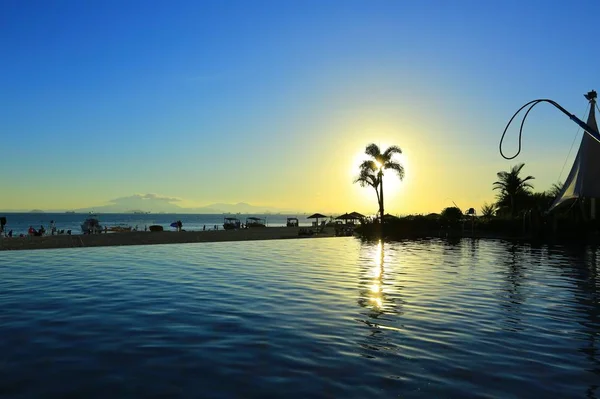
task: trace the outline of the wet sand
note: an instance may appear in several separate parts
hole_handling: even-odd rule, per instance
[[[326,228],[324,232],[308,237],[298,236],[299,228],[295,227],[267,227],[263,228],[223,231],[159,232],[138,232],[98,234],[94,235],[67,235],[32,237],[22,237],[0,238],[0,250],[27,250],[61,248],[111,246],[138,245],[171,244],[211,242],[286,239],[301,238],[334,237],[334,228]]]

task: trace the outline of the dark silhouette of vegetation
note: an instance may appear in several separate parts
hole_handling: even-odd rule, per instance
[[[498,191],[496,203],[483,203],[480,217],[475,216],[474,208],[467,216],[457,206],[444,208],[440,214],[432,213],[428,215],[412,215],[385,219],[381,225],[376,221],[366,221],[357,230],[360,235],[367,239],[381,237],[392,239],[412,239],[434,237],[456,238],[472,236],[477,237],[495,237],[507,239],[532,239],[551,242],[556,241],[580,240],[589,237],[593,237],[600,229],[600,221],[589,219],[589,199],[578,199],[579,206],[564,207],[549,214],[547,212],[562,190],[563,183],[555,183],[546,192],[533,192],[532,176],[521,177],[524,164],[514,165],[509,171],[502,171],[497,173],[498,180],[493,183],[493,189]],[[372,187],[379,193],[381,188],[379,170],[366,160],[362,165],[360,177],[355,181]],[[378,200],[381,206],[382,199],[378,195]]]
[[[497,206],[495,203],[491,204],[484,203],[481,209],[481,216],[486,219],[488,220],[494,216],[495,216],[496,210],[497,210]]]
[[[510,171],[501,171],[497,173],[498,180],[493,183],[493,190],[499,190],[497,204],[500,209],[504,208],[504,209],[508,208],[512,219],[516,216],[518,208],[526,202],[533,186],[529,181],[534,179],[533,175],[522,178],[519,176],[521,171],[524,166],[523,162],[512,167]]]
[[[550,196],[553,200],[557,198],[560,194],[562,190],[564,183],[559,182],[557,183],[552,184],[551,189],[546,192],[548,196]]]
[[[441,213],[441,217],[445,220],[452,223],[460,221],[463,217],[463,213],[460,208],[456,207],[448,207],[444,209],[443,209]]]
[[[402,165],[393,159],[394,155],[403,153],[399,146],[390,146],[382,152],[376,144],[372,143],[367,146],[364,153],[369,156],[370,159],[363,161],[360,166],[359,177],[354,181],[362,186],[372,186],[378,193],[377,197],[379,208],[379,218],[383,224],[384,216],[384,205],[383,182],[384,170],[394,170],[401,181],[404,177],[404,169]]]

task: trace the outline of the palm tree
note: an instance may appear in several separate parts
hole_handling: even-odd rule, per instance
[[[496,204],[490,204],[484,203],[481,209],[482,215],[484,218],[488,219],[494,216],[494,214],[496,211]]]
[[[556,199],[561,192],[563,188],[564,183],[560,182],[552,184],[551,188],[547,191],[547,195],[554,199]]]
[[[522,179],[519,175],[525,163],[514,165],[509,172],[503,171],[497,173],[498,181],[493,183],[493,190],[500,190],[497,204],[500,206],[509,206],[511,211],[511,217],[515,216],[517,199],[528,195],[533,186],[529,181],[534,179],[534,177],[528,176]]]
[[[402,165],[393,159],[394,155],[403,153],[399,146],[391,146],[382,152],[376,144],[372,143],[365,148],[365,154],[371,158],[363,161],[360,166],[360,176],[354,181],[361,184],[361,186],[369,185],[379,190],[378,197],[379,210],[381,223],[383,223],[384,211],[383,178],[383,170],[392,170],[396,172],[401,181],[404,177],[404,169]]]
[[[359,177],[355,179],[354,183],[359,183],[361,187],[366,187],[368,186],[373,187],[377,196],[377,200],[378,204],[380,203],[379,184],[379,179],[377,171],[374,164],[367,167],[361,168],[360,172]]]

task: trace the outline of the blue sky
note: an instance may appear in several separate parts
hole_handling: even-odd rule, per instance
[[[527,100],[550,97],[583,118],[586,105],[582,93],[600,88],[594,19],[600,6],[595,1],[554,2],[418,1],[218,1],[4,1],[0,6],[0,124],[4,170],[0,177],[0,209],[67,209],[105,204],[112,198],[151,193],[180,198],[183,205],[200,206],[216,202],[243,202],[310,211],[376,211],[373,192],[351,184],[360,151],[371,142],[400,145],[408,177],[400,184],[390,181],[387,208],[396,213],[432,212],[456,202],[465,208],[493,200],[492,184],[497,171],[525,161],[524,173],[536,176],[536,188],[544,190],[569,172],[569,149],[578,128],[557,111],[540,105],[531,115],[526,126],[523,153],[516,161],[504,161],[497,152],[498,139],[511,114]],[[507,143],[509,151],[515,143],[514,130]]]

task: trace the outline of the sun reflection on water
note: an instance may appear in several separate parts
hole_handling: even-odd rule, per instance
[[[384,305],[383,300],[382,284],[384,261],[384,243],[380,240],[377,245],[374,256],[374,261],[375,265],[373,269],[374,280],[371,286],[371,295],[370,300],[374,305],[377,309],[383,309]]]
[[[361,299],[358,299],[362,306],[368,308],[375,312],[372,316],[377,317],[383,310],[385,305],[384,296],[383,278],[384,274],[384,243],[380,240],[376,246],[371,247],[372,251],[365,260],[368,260],[369,268],[366,274],[361,280],[364,285],[364,289],[361,292]]]

